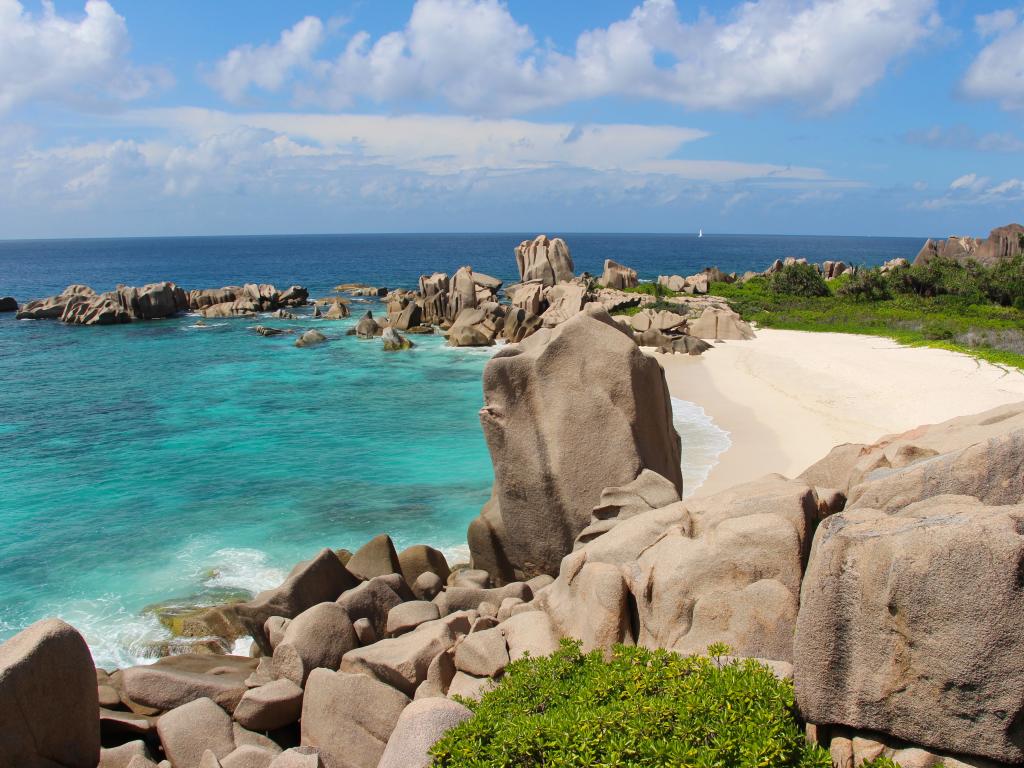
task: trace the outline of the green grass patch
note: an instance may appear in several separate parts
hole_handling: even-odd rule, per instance
[[[934,347],[964,353],[1000,365],[1024,368],[1024,311],[1012,305],[1006,306],[990,302],[973,291],[921,295],[884,289],[873,276],[855,278],[845,277],[828,282],[828,294],[824,296],[799,296],[775,291],[770,279],[756,278],[742,284],[713,283],[708,292],[723,297],[746,320],[767,328],[873,335],[890,338],[905,345]]]
[[[597,768],[672,766],[756,768],[831,768],[829,752],[806,741],[795,713],[792,683],[776,679],[769,669],[752,660],[723,662],[719,656],[683,657],[668,651],[616,646],[607,661],[600,652],[582,654],[578,643],[566,640],[551,657],[518,660],[509,666],[500,685],[477,702],[465,702],[476,715],[448,732],[432,749],[434,768],[478,768],[502,766],[590,766]],[[725,654],[726,647],[708,649],[713,654]]]

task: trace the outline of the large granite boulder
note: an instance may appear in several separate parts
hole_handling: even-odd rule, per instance
[[[586,526],[605,486],[630,484],[645,469],[652,469],[682,490],[679,438],[673,426],[669,395],[663,372],[656,361],[644,355],[603,309],[590,307],[554,330],[544,329],[495,355],[486,366],[484,376],[485,407],[481,411],[481,420],[495,470],[493,509],[471,523],[469,538],[475,567],[486,567],[500,584],[521,576],[556,575],[562,557],[571,551],[576,537]]]
[[[437,325],[453,319],[449,314],[449,302],[450,280],[446,273],[432,273],[434,274],[421,276],[419,280],[419,292],[422,304],[422,322]]]
[[[259,593],[252,601],[238,605],[235,610],[264,653],[271,654],[272,650],[264,628],[266,620],[272,616],[292,618],[316,604],[335,600],[344,592],[357,586],[359,582],[345,567],[333,551],[325,548],[313,559],[296,565],[283,584],[276,588]]]
[[[410,703],[410,699],[397,690],[366,675],[317,669],[309,677],[304,696],[301,723],[301,745],[319,748],[320,758],[326,768],[376,768],[403,709]]]
[[[1024,226],[1015,223],[993,229],[985,240],[972,237],[951,236],[946,240],[927,240],[925,244],[914,260],[914,265],[923,265],[936,258],[949,259],[963,264],[974,261],[990,266],[1011,259],[1024,252],[1021,243],[1021,238],[1024,234]]]
[[[200,698],[164,714],[157,722],[157,728],[162,746],[173,768],[200,768],[205,753],[209,751],[217,758],[224,758],[236,748],[231,717],[209,698]]]
[[[568,247],[562,238],[548,239],[547,235],[538,235],[534,240],[522,242],[514,251],[521,281],[538,280],[547,286],[572,280],[574,276],[574,267]]]
[[[84,303],[96,297],[96,293],[87,285],[75,284],[67,287],[61,294],[25,303],[16,314],[16,319],[60,319],[69,305]]]
[[[473,712],[460,703],[442,698],[431,697],[417,700],[408,705],[402,712],[377,768],[429,768],[433,759],[428,751],[449,730],[472,716]]]
[[[469,346],[492,346],[504,328],[505,316],[505,308],[496,302],[488,302],[477,307],[467,308],[460,311],[448,333],[447,339],[450,346],[462,347]]]
[[[578,283],[561,283],[546,290],[545,297],[548,307],[541,316],[542,325],[549,328],[557,326],[580,313],[588,302],[588,293],[585,285]]]
[[[581,638],[587,648],[606,648],[613,642],[634,643],[654,648],[670,648],[686,654],[703,652],[713,642],[726,642],[738,656],[789,661],[799,602],[800,585],[814,523],[819,515],[817,496],[807,484],[773,475],[714,495],[672,503],[665,507],[629,514],[610,530],[586,542],[562,562],[558,579],[535,600],[550,616],[561,634]],[[621,489],[609,489],[611,498],[630,501]]]
[[[635,270],[620,264],[610,259],[606,259],[604,263],[604,267],[602,276],[599,283],[606,288],[620,289],[631,288],[638,286],[638,278]]]
[[[728,308],[713,307],[709,306],[703,312],[699,318],[690,322],[688,326],[688,333],[698,339],[713,340],[747,340],[752,339],[756,336],[750,326],[735,312]]]
[[[920,426],[903,433],[885,436],[873,444],[847,444],[835,447],[827,456],[807,469],[801,476],[814,485],[834,488],[848,495],[850,508],[861,506],[893,510],[929,496],[944,494],[964,494],[976,497],[990,504],[1007,504],[1024,502],[1024,482],[1020,469],[1024,462],[1024,402],[997,407],[981,413],[958,417],[938,424]]]
[[[289,623],[280,642],[275,646],[273,654],[273,667],[278,676],[285,678],[300,686],[304,685],[311,671],[316,668],[337,669],[344,654],[358,645],[355,631],[348,613],[335,602],[324,602],[306,609]]]
[[[471,267],[465,266],[459,268],[451,279],[450,290],[450,299],[451,305],[450,316],[457,318],[463,310],[475,308],[477,304],[477,287],[474,281],[474,275]]]
[[[57,619],[49,619],[35,623],[0,646],[0,765],[24,768],[95,768],[100,758],[100,726],[96,673],[89,649],[81,635],[71,626]]]
[[[804,582],[795,642],[795,686],[798,706],[808,721],[883,732],[922,746],[981,756],[1017,765],[1024,760],[1024,677],[1019,669],[1024,646],[1024,505],[992,506],[966,496],[937,496],[890,513],[868,509],[846,511],[826,519],[818,529]]]
[[[229,712],[233,711],[246,689],[246,680],[257,667],[257,660],[248,657],[228,656],[216,654],[182,654],[163,657],[154,663],[126,668],[120,671],[120,684],[123,697],[134,710],[167,711],[201,698],[208,698]]]

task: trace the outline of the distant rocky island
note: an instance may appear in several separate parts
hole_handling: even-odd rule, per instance
[[[182,610],[165,618],[192,650],[145,666],[98,671],[79,632],[59,619],[38,622],[0,647],[0,765],[78,768],[235,768],[239,766],[362,768],[430,765],[427,750],[447,730],[473,713],[452,697],[479,698],[498,683],[512,661],[553,653],[562,637],[578,638],[584,650],[636,645],[694,655],[723,642],[734,656],[758,659],[782,679],[793,680],[796,709],[808,736],[844,768],[883,756],[906,766],[994,767],[1024,764],[1024,581],[1024,402],[887,436],[874,443],[840,445],[793,479],[773,474],[710,496],[683,499],[680,451],[664,370],[642,347],[699,355],[711,342],[750,339],[754,332],[728,305],[706,294],[710,283],[751,279],[710,269],[693,276],[659,276],[677,309],[653,309],[655,295],[637,292],[637,272],[609,259],[600,278],[577,276],[565,241],[539,236],[514,251],[521,282],[511,287],[469,268],[423,276],[414,291],[343,285],[337,296],[311,301],[305,289],[254,285],[189,292],[168,282],[98,295],[81,285],[21,307],[20,315],[90,325],[153,320],[189,310],[210,318],[297,311],[350,316],[348,296],[381,298],[385,316],[362,315],[351,331],[399,352],[415,333],[443,332],[456,347],[506,343],[485,366],[480,420],[495,471],[491,498],[467,530],[471,562],[454,564],[426,543],[398,550],[385,532],[353,552],[326,548],[293,568],[284,583],[245,602]],[[833,280],[856,268],[828,261],[816,270]],[[245,635],[254,639],[249,657],[223,652]],[[972,252],[1005,251],[981,242]],[[761,275],[786,268],[781,260]]]

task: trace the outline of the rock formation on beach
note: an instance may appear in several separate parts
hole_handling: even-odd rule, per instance
[[[567,244],[560,238],[548,239],[547,235],[538,235],[534,240],[522,242],[514,251],[520,277],[523,282],[538,281],[545,286],[551,286],[561,282],[571,281],[575,275],[573,262]]]
[[[637,274],[635,270],[624,266],[610,259],[606,259],[604,263],[604,268],[600,283],[604,287],[616,289],[632,288],[638,285]]]
[[[917,265],[926,263],[933,258],[940,257],[963,263],[975,261],[987,266],[991,266],[1013,258],[1024,253],[1021,239],[1024,234],[1024,226],[1014,223],[993,229],[987,238],[982,239],[971,237],[952,236],[945,240],[927,240],[913,263]]]
[[[642,354],[628,335],[601,309],[588,309],[552,330],[542,330],[517,345],[494,355],[485,369],[481,421],[495,468],[494,494],[481,516],[472,524],[469,536],[473,562],[501,582],[545,574],[554,575],[562,558],[571,551],[574,540],[588,523],[603,486],[631,483],[645,468],[661,474],[681,493],[680,446],[672,421],[668,391],[663,372],[655,360]]]

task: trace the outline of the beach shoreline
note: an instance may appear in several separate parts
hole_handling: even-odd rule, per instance
[[[701,357],[654,354],[664,369],[671,396],[699,404],[716,425],[729,432],[731,443],[695,494],[701,497],[774,472],[793,478],[841,443],[875,442],[880,437],[1024,399],[1024,371],[1005,369],[963,354],[932,348],[903,346],[886,338],[845,334],[759,329],[755,340],[720,342]]]

